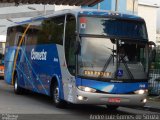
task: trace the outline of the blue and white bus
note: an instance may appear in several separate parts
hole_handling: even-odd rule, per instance
[[[78,104],[86,104],[105,105],[109,108],[115,109],[119,106],[144,106],[146,102],[148,83],[147,85],[148,77],[148,48],[149,50],[148,38],[145,21],[141,18],[137,16],[118,13],[116,12],[89,10],[78,9],[80,10],[66,10],[54,12],[54,14],[36,18],[23,22],[8,28],[5,58],[5,81],[10,84],[14,84],[14,91],[18,94],[22,93],[24,89],[51,96],[54,102],[57,107],[63,107],[66,102]]]

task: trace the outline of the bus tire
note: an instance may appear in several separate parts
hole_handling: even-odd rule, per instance
[[[59,94],[59,88],[57,83],[55,83],[52,88],[52,99],[54,103],[57,108],[65,108],[67,104],[65,101],[60,99]]]
[[[14,90],[15,94],[22,94],[23,92],[23,90],[20,86],[19,88],[18,82],[18,78],[17,74],[15,74],[14,79]]]
[[[105,105],[107,106],[107,110],[113,111],[117,109],[118,109],[119,106],[111,105]]]

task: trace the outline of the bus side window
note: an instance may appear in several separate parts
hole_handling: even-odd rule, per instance
[[[21,46],[24,45],[25,45],[26,35],[23,39],[23,40],[22,40],[22,36],[23,35],[19,35],[18,38],[17,47],[19,45],[20,41],[21,41],[21,39],[22,41],[21,45]]]
[[[16,38],[16,35],[17,31],[16,27],[11,27],[13,28],[8,28],[7,33],[6,46],[14,46],[14,42]]]
[[[42,23],[42,26],[41,35],[43,35],[44,39],[45,39],[45,43],[48,44],[56,44],[63,45],[63,41],[64,29],[64,24],[65,16],[63,16],[65,15],[61,16],[50,18],[46,20],[45,19]],[[41,38],[43,37],[39,37]]]
[[[32,24],[28,30],[25,37],[25,42],[24,40],[26,46],[27,45],[34,45],[38,44],[38,39],[37,41],[38,37],[37,39],[38,34],[37,36],[38,31],[39,30],[37,30],[40,25],[39,24],[41,23],[37,24],[32,23]]]
[[[66,23],[65,38],[65,53],[67,66],[70,73],[74,75],[75,73],[76,59],[74,51],[75,51],[74,48],[75,50],[74,46],[75,46],[74,44],[76,40],[75,32],[76,28],[76,21],[75,17],[71,15],[67,15]]]

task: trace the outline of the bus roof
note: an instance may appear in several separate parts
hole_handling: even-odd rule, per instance
[[[79,12],[79,15],[89,15],[93,16],[91,15],[96,16],[106,16],[107,18],[107,16],[119,18],[131,19],[144,20],[144,19],[136,15],[131,14],[127,14],[113,11],[99,10],[85,10],[85,9],[81,12]]]
[[[28,20],[20,22],[17,22],[17,24],[25,24],[29,23],[33,21],[43,20],[43,19],[55,16],[58,16],[64,14],[71,13],[69,14],[74,14],[76,16],[80,15],[83,16],[102,16],[116,18],[126,19],[133,20],[137,20],[144,21],[144,19],[138,16],[130,14],[126,14],[118,12],[112,11],[101,10],[91,9],[67,9],[63,10],[55,11],[51,14],[50,14],[43,16],[45,15],[41,16],[38,16],[34,18],[32,18]]]

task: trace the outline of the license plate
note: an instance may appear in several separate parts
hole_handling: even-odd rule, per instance
[[[120,103],[121,101],[121,99],[119,98],[110,98],[109,97],[108,102],[113,103]]]

